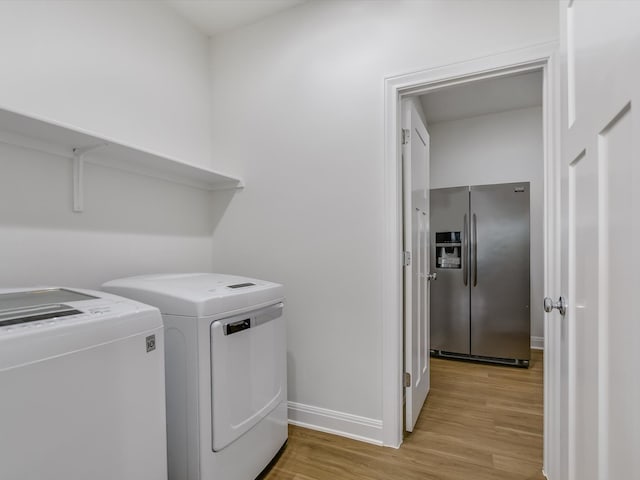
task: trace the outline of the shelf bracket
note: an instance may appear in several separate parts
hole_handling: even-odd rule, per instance
[[[94,146],[73,148],[73,211],[78,213],[83,212],[84,208],[84,156],[89,153],[96,150],[107,146],[109,143],[103,143]]]

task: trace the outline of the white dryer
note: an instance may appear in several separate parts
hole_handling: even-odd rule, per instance
[[[0,480],[114,480],[161,480],[167,477],[164,384],[163,327],[159,311],[155,308],[102,292],[48,288],[39,290],[0,289]]]
[[[285,444],[287,437],[286,341],[283,311],[283,287],[278,284],[254,279],[218,274],[170,274],[141,276],[110,281],[102,286],[105,290],[156,306],[161,310],[165,326],[168,459],[169,480],[249,480],[257,477]]]

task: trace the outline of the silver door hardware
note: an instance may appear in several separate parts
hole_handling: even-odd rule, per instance
[[[404,145],[409,143],[410,137],[410,130],[408,129],[402,129],[402,144]]]
[[[411,387],[411,375],[409,372],[405,372],[404,375],[404,387],[409,388],[407,387]]]
[[[567,310],[567,305],[565,300],[563,296],[560,296],[558,302],[554,303],[550,297],[544,297],[544,311],[547,313],[551,313],[554,308],[559,310],[560,314],[564,316]]]
[[[411,264],[411,252],[409,251],[404,251],[403,254],[403,266],[410,266]]]
[[[426,280],[431,281],[436,280],[437,278],[437,273],[430,273],[425,275]]]
[[[467,214],[465,212],[463,219],[463,248],[462,253],[463,275],[463,281],[465,287],[468,283],[468,263],[469,259],[468,244],[467,218]]]
[[[472,216],[472,241],[473,263],[473,286],[476,287],[478,282],[478,255],[477,251],[478,249],[477,224],[477,218],[475,212]]]

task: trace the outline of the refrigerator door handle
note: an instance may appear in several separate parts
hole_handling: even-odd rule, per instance
[[[462,253],[463,273],[462,271],[463,277],[463,282],[466,287],[468,284],[468,262],[469,258],[468,245],[468,231],[467,216],[468,215],[464,214],[463,223],[463,244]]]
[[[477,218],[475,212],[472,217],[473,221],[472,232],[472,239],[473,261],[473,287],[477,286],[478,267],[477,266]]]

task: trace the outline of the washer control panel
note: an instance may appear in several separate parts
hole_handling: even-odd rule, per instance
[[[64,325],[102,318],[106,316],[118,316],[129,312],[135,308],[129,303],[115,302],[111,299],[105,299],[70,290],[57,289],[49,289],[0,293],[0,334],[26,332],[35,329],[65,324]]]

